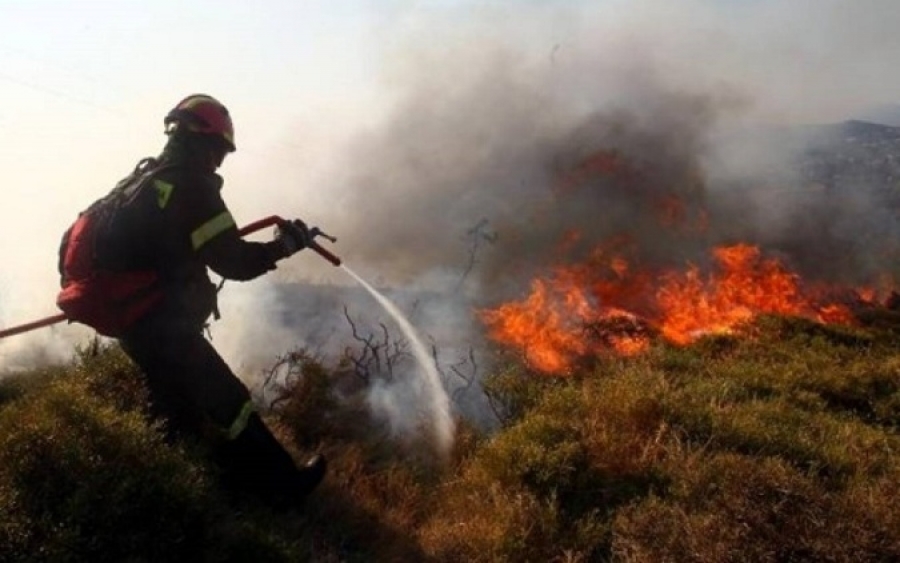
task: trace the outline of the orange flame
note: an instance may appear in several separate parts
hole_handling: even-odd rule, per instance
[[[703,279],[697,268],[692,266],[685,274],[667,274],[656,296],[661,312],[661,332],[665,338],[678,344],[688,344],[701,334],[728,332],[734,327],[760,313],[815,316],[815,312],[809,300],[801,295],[798,276],[788,271],[775,259],[762,259],[758,247],[742,244],[716,248],[713,252],[720,271]]]
[[[803,292],[800,278],[774,259],[763,258],[758,247],[744,244],[714,248],[715,270],[705,275],[694,265],[681,272],[669,271],[655,276],[648,272],[635,271],[623,257],[610,257],[598,249],[586,263],[557,269],[546,279],[533,281],[529,295],[522,301],[507,303],[494,309],[482,311],[481,316],[492,339],[523,352],[527,362],[539,371],[556,374],[570,372],[578,358],[591,354],[633,355],[642,352],[650,345],[650,328],[669,342],[685,346],[705,334],[732,332],[738,325],[764,313],[802,316],[829,323],[851,323],[854,317],[847,306],[836,303],[817,304],[816,292]]]
[[[550,373],[560,373],[569,370],[571,356],[585,353],[587,348],[577,329],[577,320],[570,317],[585,307],[582,294],[575,287],[569,295],[564,295],[562,303],[554,303],[558,295],[543,280],[534,280],[531,286],[531,294],[523,301],[504,304],[495,309],[482,312],[482,318],[488,326],[491,337],[523,352],[527,362],[538,370]]]

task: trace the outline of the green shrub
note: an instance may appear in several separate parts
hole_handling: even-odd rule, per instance
[[[34,396],[20,398],[0,414],[0,490],[7,501],[0,506],[0,545],[8,546],[0,557],[10,561],[31,560],[64,561],[109,560],[170,560],[197,555],[205,523],[204,498],[208,493],[207,480],[198,467],[186,461],[179,451],[163,444],[159,433],[147,425],[140,412],[122,412],[89,395],[81,384],[63,379]]]

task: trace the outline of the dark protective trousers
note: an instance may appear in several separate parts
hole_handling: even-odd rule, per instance
[[[223,471],[225,483],[231,488],[253,493],[268,501],[289,498],[293,489],[303,486],[301,476],[293,460],[256,414],[249,410],[251,398],[246,386],[237,378],[198,328],[185,322],[156,315],[142,320],[119,341],[123,350],[143,370],[149,390],[153,412],[164,418],[171,434],[208,438],[210,425],[221,438],[214,440],[214,454]]]

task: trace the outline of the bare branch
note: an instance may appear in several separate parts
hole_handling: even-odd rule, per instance
[[[373,332],[364,337],[345,306],[344,315],[351,328],[351,332],[354,339],[361,344],[361,348],[346,347],[343,357],[353,365],[355,374],[368,383],[375,377],[390,380],[394,377],[396,368],[400,362],[409,357],[408,344],[404,339],[393,338],[388,327],[383,323],[379,323],[380,331],[380,341]]]
[[[451,371],[458,377],[464,381],[466,384],[455,389],[452,395],[452,400],[457,403],[461,397],[469,391],[477,379],[478,367],[474,353],[474,349],[470,347],[466,358],[461,359],[449,366]],[[470,366],[467,373],[463,373],[463,367]]]
[[[275,363],[263,372],[263,381],[260,388],[263,401],[271,408],[275,408],[281,402],[287,399],[285,391],[291,387],[298,378],[302,377],[305,365],[311,361],[317,361],[315,357],[305,350],[301,348],[277,357]],[[270,402],[266,397],[271,393],[276,396]]]
[[[478,262],[477,257],[479,250],[484,243],[493,244],[498,240],[498,236],[497,232],[489,229],[489,220],[483,217],[477,224],[466,231],[464,238],[468,240],[467,263],[458,281],[454,291],[459,291],[463,284]]]

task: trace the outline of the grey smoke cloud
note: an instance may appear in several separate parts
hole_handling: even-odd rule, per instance
[[[686,200],[690,216],[737,180],[783,172],[794,153],[791,146],[766,135],[737,145],[721,142],[724,136],[744,136],[747,126],[823,122],[845,118],[866,107],[893,100],[900,84],[883,53],[900,42],[890,31],[900,18],[891,2],[772,2],[733,3],[681,0],[566,4],[504,4],[431,14],[418,12],[391,30],[395,35],[384,50],[385,80],[395,101],[382,124],[356,135],[328,174],[329,193],[350,207],[326,220],[343,238],[341,249],[347,261],[396,285],[466,268],[472,239],[465,234],[488,220],[486,232],[497,235],[495,244],[483,244],[471,286],[494,292],[522,280],[557,257],[558,241],[571,229],[583,233],[583,250],[609,236],[626,232],[654,259],[690,260],[711,243],[762,233],[773,227],[782,232],[796,228],[792,198],[800,208],[809,202],[804,198],[746,195],[746,203],[756,209],[755,222],[736,232],[727,216],[696,244],[674,237],[659,227],[658,207],[672,194]],[[628,173],[583,175],[585,164],[601,150],[622,158]],[[567,194],[560,193],[561,182],[584,175]],[[731,197],[732,207],[718,206],[719,212],[745,212]]]

